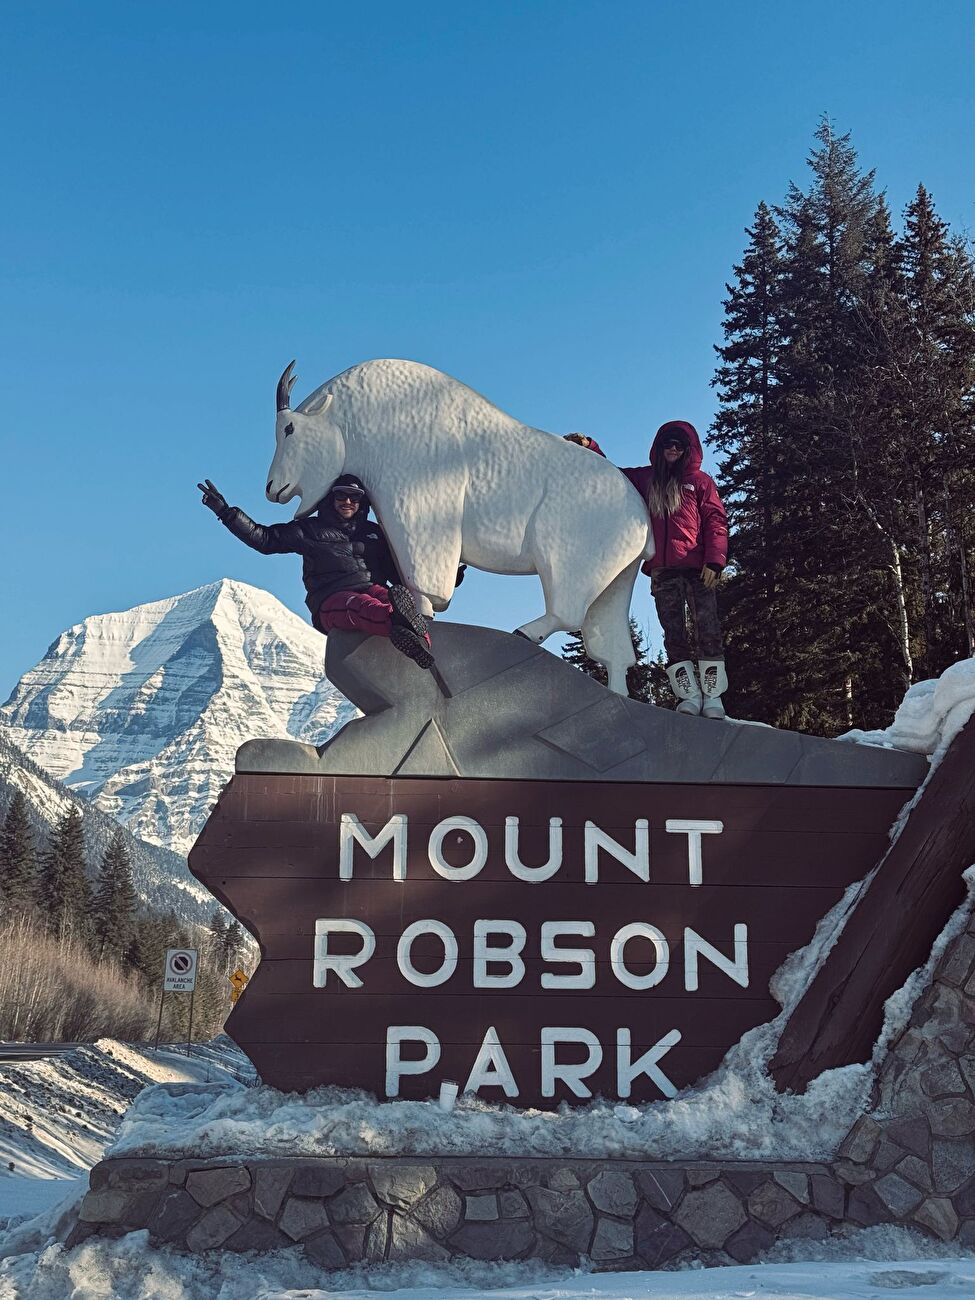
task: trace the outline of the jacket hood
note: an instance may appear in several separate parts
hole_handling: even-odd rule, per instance
[[[349,474],[343,474],[334,481],[324,498],[318,504],[317,509],[318,517],[333,525],[337,524],[347,528],[367,520],[371,507],[371,502],[362,481],[356,476]],[[362,494],[359,510],[351,520],[346,521],[336,512],[332,498],[332,493],[337,486],[356,490]]]
[[[688,449],[681,467],[683,474],[699,469],[703,459],[703,448],[698,434],[693,425],[685,421],[668,421],[658,429],[650,449],[650,462],[655,471],[659,468],[658,457],[662,463],[660,444],[665,434],[677,431],[683,433],[688,439]]]

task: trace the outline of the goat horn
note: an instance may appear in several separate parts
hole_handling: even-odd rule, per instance
[[[292,360],[284,370],[277,384],[276,401],[277,410],[280,411],[289,409],[291,391],[296,381],[297,376],[292,373],[296,361]]]

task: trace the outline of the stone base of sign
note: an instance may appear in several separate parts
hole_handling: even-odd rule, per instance
[[[301,1244],[310,1258],[329,1268],[382,1260],[537,1259],[571,1266],[586,1258],[599,1271],[671,1267],[692,1261],[712,1265],[749,1262],[782,1238],[822,1238],[881,1223],[899,1224],[946,1241],[975,1246],[975,926],[974,922],[948,946],[933,980],[916,1005],[908,1027],[890,1051],[880,1071],[870,1113],[859,1119],[830,1163],[659,1161],[487,1157],[108,1159],[96,1166],[69,1243],[148,1228],[151,1240],[196,1252],[214,1249],[267,1251]]]

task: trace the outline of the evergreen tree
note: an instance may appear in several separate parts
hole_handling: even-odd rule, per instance
[[[209,944],[215,953],[222,953],[227,927],[219,910],[214,910],[208,929]]]
[[[669,692],[662,656],[651,659],[645,635],[631,615],[629,622],[630,630],[636,661],[627,671],[627,684],[629,698],[670,708],[676,705]],[[561,656],[566,662],[579,669],[605,686],[608,680],[605,667],[587,655],[581,633],[576,633],[567,640],[562,649]]]
[[[852,676],[861,717],[876,726],[885,724],[914,676],[909,558],[905,546],[905,487],[911,449],[891,381],[905,360],[906,322],[901,261],[886,202],[880,198],[868,233],[867,250],[868,269],[857,305],[858,328],[851,381],[843,395],[850,441],[851,473],[842,498],[850,531],[858,537],[867,529],[861,558],[861,586],[874,595],[860,605],[859,659]]]
[[[880,201],[873,189],[873,172],[861,172],[849,136],[837,137],[827,119],[822,121],[809,162],[813,177],[807,191],[792,185],[786,203],[772,215],[763,204],[749,233],[750,243],[725,303],[724,342],[716,375],[721,409],[714,430],[724,456],[718,484],[730,503],[733,527],[732,560],[720,599],[728,642],[731,710],[781,725],[831,732],[867,722],[867,702],[881,670],[872,642],[864,652],[865,628],[884,625],[877,573],[887,562],[880,539],[863,512],[851,509],[858,461],[849,401],[857,383],[863,350],[861,302],[870,273]]]
[[[922,185],[905,213],[905,233],[900,245],[911,348],[897,385],[911,440],[910,502],[913,516],[913,545],[919,570],[922,640],[919,669],[922,676],[934,675],[961,655],[972,652],[971,539],[966,534],[975,479],[975,447],[973,443],[975,373],[975,275],[967,246],[951,236]]]
[[[236,920],[232,920],[227,927],[222,944],[222,959],[225,974],[232,972],[238,963],[243,953],[245,946],[244,934],[241,926]]]
[[[848,397],[857,381],[862,320],[857,306],[866,287],[878,200],[873,188],[873,172],[862,173],[848,135],[837,137],[825,118],[816,133],[817,144],[809,159],[813,182],[805,193],[794,185],[780,214],[785,229],[785,264],[782,285],[783,342],[779,368],[787,437],[785,452],[789,488],[786,499],[785,559],[790,589],[789,612],[779,638],[806,647],[791,682],[792,698],[784,710],[783,722],[828,733],[872,721],[858,710],[853,678],[863,669],[861,620],[872,600],[871,571],[877,569],[878,540],[865,519],[850,510],[847,501],[855,470]]]
[[[42,918],[53,935],[71,934],[86,939],[89,933],[90,893],[87,879],[82,816],[77,806],[72,804],[53,830],[47,848],[42,857],[36,880],[36,902]]]
[[[28,818],[26,800],[20,790],[15,790],[0,829],[0,913],[5,919],[28,910],[33,902],[34,891],[35,857],[33,834]]]
[[[150,988],[158,988],[162,982],[164,970],[165,951],[170,945],[170,935],[176,931],[177,925],[176,919],[172,914],[146,912],[135,917],[132,937],[125,956],[126,963],[138,972]]]
[[[791,704],[800,646],[789,644],[787,654],[780,635],[792,596],[786,565],[786,500],[788,484],[784,461],[788,438],[779,379],[782,344],[783,239],[770,207],[762,202],[747,233],[749,241],[724,302],[724,345],[716,348],[720,361],[712,384],[719,388],[719,410],[712,427],[713,440],[725,458],[716,477],[729,515],[729,528],[734,542],[719,593],[731,685],[727,697],[731,711],[750,717],[779,717]]]
[[[136,934],[135,924],[137,897],[133,883],[130,863],[122,831],[117,830],[103,856],[96,884],[92,905],[91,925],[94,953],[100,959],[109,959],[122,962]]]

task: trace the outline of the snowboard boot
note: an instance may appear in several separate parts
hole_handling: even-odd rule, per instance
[[[411,659],[423,669],[430,669],[434,663],[434,657],[427,641],[420,637],[412,629],[394,623],[390,632],[390,643],[399,651]]]
[[[701,712],[703,717],[718,720],[724,719],[726,715],[721,696],[728,686],[728,680],[723,659],[711,659],[698,661],[698,669],[704,698]]]
[[[679,701],[677,713],[696,716],[700,714],[703,701],[702,693],[698,683],[694,663],[689,660],[667,666],[666,671],[673,694]]]
[[[392,610],[392,625],[408,629],[417,637],[424,641],[429,649],[430,639],[425,621],[418,611],[412,593],[405,585],[392,585],[389,590],[388,595]]]

